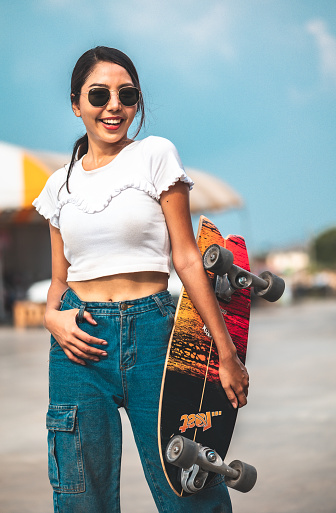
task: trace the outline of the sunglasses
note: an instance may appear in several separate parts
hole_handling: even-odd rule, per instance
[[[98,87],[90,89],[88,93],[80,93],[88,95],[88,100],[92,106],[97,107],[102,107],[106,105],[109,101],[111,97],[111,93],[113,90],[110,91],[108,88],[102,87]],[[116,91],[120,102],[125,106],[128,107],[136,105],[139,101],[140,93],[139,89],[133,86],[125,86]]]

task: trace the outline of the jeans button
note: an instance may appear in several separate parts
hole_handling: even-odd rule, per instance
[[[124,303],[122,303],[120,307],[122,311],[126,311],[128,309],[128,305],[127,305]]]

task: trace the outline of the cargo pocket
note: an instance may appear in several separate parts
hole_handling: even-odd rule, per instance
[[[61,405],[54,405],[50,404],[48,410],[46,418],[46,426],[48,430],[48,471],[49,479],[54,491],[62,493],[79,493],[85,491],[85,482],[81,444],[77,413],[77,406]]]

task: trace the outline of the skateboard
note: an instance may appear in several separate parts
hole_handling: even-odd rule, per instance
[[[223,474],[227,485],[240,491],[247,492],[254,486],[257,478],[256,468],[237,459],[228,465],[224,461],[235,426],[237,411],[228,400],[219,380],[218,369],[218,355],[215,344],[210,333],[190,300],[186,291],[182,288],[176,310],[175,321],[168,348],[161,388],[158,424],[159,451],[163,470],[170,486],[177,495],[185,497],[200,490],[218,474]],[[267,271],[258,276],[251,273],[244,238],[232,235],[224,239],[214,224],[205,217],[201,216],[196,240],[203,258],[204,267],[214,288],[227,328],[236,347],[239,358],[245,364],[250,314],[251,286],[256,294],[272,302],[280,298],[284,290],[284,283],[282,279]]]

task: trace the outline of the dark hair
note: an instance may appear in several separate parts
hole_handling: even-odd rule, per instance
[[[130,58],[122,52],[116,49],[103,46],[98,46],[84,53],[78,60],[73,70],[71,81],[71,103],[77,102],[83,85],[86,81],[94,66],[99,62],[109,62],[117,64],[124,68],[130,76],[135,87],[141,90],[138,74],[134,65]],[[74,145],[66,182],[67,191],[70,192],[69,187],[69,178],[76,160],[79,159],[88,152],[88,137],[87,134],[78,139]],[[141,116],[138,128],[134,137],[138,135],[145,121],[145,117],[144,104],[142,94],[140,94],[140,98],[137,107],[137,113],[140,112]]]

